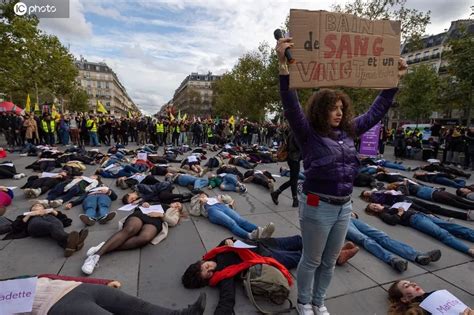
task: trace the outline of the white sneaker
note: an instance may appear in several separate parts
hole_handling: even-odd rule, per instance
[[[273,223],[271,221],[270,223],[264,226],[260,235],[260,238],[270,238],[274,232],[275,231],[275,227]]]
[[[13,177],[13,179],[17,180],[22,178],[27,176],[23,173],[18,173],[20,174],[15,174]]]
[[[50,206],[49,205],[49,200],[43,199],[45,200],[37,200],[36,203],[38,203],[46,207]]]
[[[105,243],[106,242],[102,242],[96,246],[89,248],[86,254],[87,256],[91,256],[96,254],[101,248]]]
[[[49,206],[54,207],[52,208],[56,208],[62,205],[63,204],[63,200],[61,199],[55,199],[57,200],[52,200],[49,202]]]
[[[330,314],[327,309],[324,305],[320,307],[315,306],[313,305],[312,307],[315,315],[330,315]]]
[[[298,314],[303,315],[314,315],[313,306],[310,304],[303,304],[297,303],[296,309],[298,313]]]
[[[98,261],[99,261],[100,257],[99,255],[92,255],[88,257],[87,257],[84,263],[81,268],[81,269],[85,274],[90,275],[93,273],[94,269],[97,265]]]
[[[261,234],[262,234],[263,230],[263,228],[261,227],[257,227],[255,230],[249,233],[249,239],[254,240],[259,239]]]

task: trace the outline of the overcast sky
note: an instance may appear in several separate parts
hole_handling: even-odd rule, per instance
[[[221,74],[231,69],[239,57],[247,51],[255,49],[261,41],[274,44],[273,30],[282,25],[291,8],[319,10],[329,10],[331,3],[346,3],[346,1],[338,0],[324,4],[320,1],[240,0],[193,0],[163,1],[153,0],[143,1],[121,0],[70,0],[70,19],[42,19],[39,27],[48,33],[57,35],[65,46],[69,46],[72,53],[77,57],[81,55],[89,61],[97,62],[104,61],[116,72],[135,103],[148,114],[153,114],[166,102],[171,99],[175,90],[186,76],[192,72]],[[427,29],[427,34],[435,34],[449,28],[450,21],[469,17],[472,0],[407,0],[407,7],[424,11],[431,10],[431,23]]]

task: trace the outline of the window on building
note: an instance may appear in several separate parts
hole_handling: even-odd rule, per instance
[[[109,82],[106,81],[105,84],[106,89],[110,88],[109,87]]]
[[[100,71],[100,66],[96,66],[95,69],[96,67],[96,71]]]
[[[101,82],[99,81],[97,81],[97,87],[100,88],[101,88]]]

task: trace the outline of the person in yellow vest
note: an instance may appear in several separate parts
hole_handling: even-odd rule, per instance
[[[165,128],[164,123],[162,119],[160,119],[156,124],[156,128],[157,140],[158,146],[162,146],[164,141],[164,136]]]
[[[206,141],[210,144],[214,144],[214,137],[212,123],[208,123],[207,127],[207,131],[206,132],[208,141]]]
[[[94,115],[90,115],[90,116],[86,123],[86,128],[88,129],[90,141],[90,145],[95,147],[99,147],[98,136],[97,132],[98,130],[98,123],[96,118]]]
[[[45,142],[48,145],[53,145],[55,144],[55,140],[56,124],[54,120],[52,120],[52,118],[50,114],[46,114],[42,120],[41,123],[41,127],[43,131]]]

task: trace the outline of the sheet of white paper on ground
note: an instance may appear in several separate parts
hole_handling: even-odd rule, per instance
[[[398,202],[394,204],[389,208],[397,208],[395,209],[403,208],[405,212],[406,211],[409,209],[412,204],[413,203],[405,202]]]
[[[217,174],[219,175],[217,176],[224,177],[228,174],[226,173],[221,173],[219,174]]]
[[[31,277],[33,278],[16,279],[12,280],[0,281],[0,315],[12,314],[16,313],[31,312],[35,295],[37,281],[37,277]]]
[[[225,144],[225,149],[231,149],[231,147],[228,143],[226,146]]]
[[[58,175],[58,173],[46,172],[42,172],[41,177],[42,178],[50,177],[54,177]]]
[[[428,159],[427,162],[431,164],[438,163],[440,163],[440,160],[436,159]]]
[[[91,178],[86,176],[82,176],[82,180],[87,181],[85,182],[91,183],[95,180]]]
[[[209,205],[213,205],[219,203],[218,199],[216,198],[208,198],[207,200],[207,204]]]
[[[391,173],[387,173],[387,175],[402,175],[400,173],[396,172],[389,172]]]
[[[384,193],[392,195],[401,195],[403,194],[399,191],[393,190],[388,190],[384,192]]]
[[[123,206],[119,208],[118,209],[118,210],[123,211],[130,211],[136,208],[138,206],[135,204],[128,204]]]
[[[188,157],[188,162],[197,162],[198,160],[196,156],[195,155],[191,155],[189,156]]]
[[[254,170],[254,174],[263,174],[263,172],[259,170],[256,170],[255,172]]]
[[[139,207],[141,211],[145,214],[153,212],[159,212],[164,213],[164,208],[163,210],[162,205],[149,205],[151,206],[147,208],[143,207]]]
[[[94,188],[90,189],[89,193],[90,192],[93,192],[104,191],[108,188],[106,187],[98,187]]]
[[[438,290],[431,294],[420,303],[420,307],[421,307],[429,312],[433,315],[457,315],[462,314],[464,310],[468,307],[462,302],[448,291],[446,290]]]
[[[237,248],[256,248],[256,246],[250,245],[243,242],[239,240],[238,239],[235,243],[234,241],[234,247]]]
[[[145,152],[140,152],[138,153],[137,154],[137,158],[140,160],[145,160],[146,162],[147,158],[147,153]]]
[[[169,165],[167,164],[157,164],[157,166],[164,167],[169,167]]]
[[[15,165],[12,163],[4,163],[0,164],[0,165],[5,166],[13,167]]]
[[[116,165],[114,164],[112,164],[104,168],[104,171],[106,171],[110,169]]]
[[[272,175],[272,176],[277,178],[281,177],[281,175],[273,174]]]
[[[17,188],[17,186],[13,186],[9,187],[5,187],[11,190],[13,190]]]

